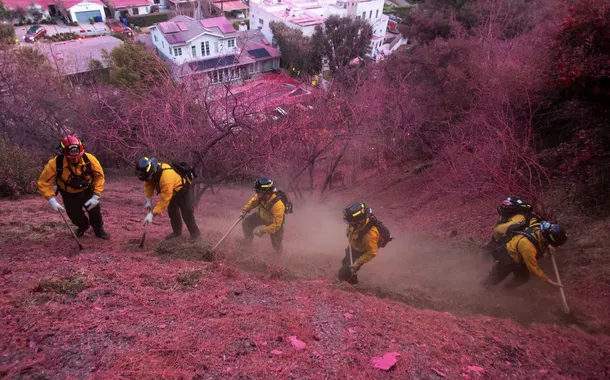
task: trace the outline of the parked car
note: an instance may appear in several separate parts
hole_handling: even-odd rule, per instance
[[[46,29],[42,27],[39,25],[32,25],[27,31],[25,37],[24,35],[24,40],[27,42],[33,42],[43,37],[47,33]]]
[[[231,16],[236,19],[245,19],[245,13],[239,10],[235,10],[231,12]]]

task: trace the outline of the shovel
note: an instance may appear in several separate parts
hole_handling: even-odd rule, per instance
[[[139,244],[139,248],[143,248],[146,236],[148,223],[147,222],[144,226],[144,229],[143,234],[141,238],[141,240]]]
[[[561,286],[561,282],[556,262],[555,257],[555,249],[554,247],[550,247],[551,258],[553,265],[557,281]],[[560,293],[562,300],[564,311],[566,314],[570,314],[570,310],[567,304],[567,303],[563,288],[559,288]]]
[[[243,217],[240,216],[239,218],[232,226],[229,230],[220,240],[213,248],[206,250],[206,255],[209,255],[213,253],[216,249],[225,239],[239,223],[241,220],[242,222]]]
[[[61,216],[66,226],[70,231],[73,237],[77,243],[79,247],[80,250],[83,250],[83,246],[82,245],[79,241],[76,235],[72,229],[69,225],[65,217],[61,211],[59,209],[58,212]]]

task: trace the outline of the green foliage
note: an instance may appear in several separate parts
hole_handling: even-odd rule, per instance
[[[302,31],[297,29],[291,28],[287,26],[283,23],[274,21],[270,23],[270,27],[273,34],[274,41],[279,47],[282,54],[281,60],[283,66],[292,70],[298,74],[302,74],[313,75],[321,70],[321,57],[318,52],[314,51],[311,38],[304,36]]]
[[[3,46],[10,45],[14,44],[16,39],[15,31],[13,26],[9,24],[0,24],[0,48]]]
[[[131,42],[130,38],[126,35],[123,33],[117,32],[113,32],[111,35],[116,38],[126,43],[127,43]]]
[[[249,30],[249,19],[245,19],[241,20],[233,21],[232,24],[235,30],[239,30],[240,23],[243,22],[245,23]]]
[[[129,15],[127,17],[128,23],[129,21],[130,26],[147,27],[155,24],[161,22],[168,21],[168,13],[152,13],[150,14],[133,16]]]
[[[109,80],[111,84],[127,87],[150,86],[168,81],[170,78],[168,67],[151,51],[141,44],[124,44],[115,48],[110,52],[104,51],[103,56],[110,70]]]
[[[363,57],[366,53],[370,43],[373,33],[371,25],[366,21],[358,19],[354,20],[348,17],[331,16],[325,21],[324,28],[317,26],[312,39],[313,49],[317,56],[328,57],[330,70],[334,73],[341,68],[347,66],[355,57]]]
[[[610,7],[607,1],[601,0],[581,0],[570,8],[568,16],[564,19],[553,49],[555,71],[553,75],[557,87],[593,100],[603,102],[610,100]]]
[[[23,194],[30,194],[35,193],[37,188],[36,183],[39,167],[34,159],[28,152],[11,142],[6,138],[0,136],[0,197],[16,197]]]

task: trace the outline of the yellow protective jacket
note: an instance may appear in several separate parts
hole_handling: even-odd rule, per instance
[[[162,170],[160,174],[155,174],[151,180],[144,182],[146,198],[152,198],[155,190],[159,193],[160,198],[153,210],[153,214],[156,215],[162,214],[164,210],[166,210],[172,198],[177,192],[181,190],[186,183],[191,183],[188,180],[180,176],[170,165],[160,162],[158,170]]]
[[[55,196],[55,192],[52,186],[54,182],[57,182],[57,186],[62,190],[68,193],[79,193],[87,190],[87,188],[79,189],[73,189],[65,184],[70,179],[72,172],[76,175],[83,175],[92,183],[94,194],[101,196],[104,189],[105,179],[103,170],[99,162],[95,156],[89,153],[85,153],[90,161],[92,173],[86,173],[86,165],[82,156],[77,164],[73,165],[69,163],[68,159],[64,157],[63,162],[63,169],[61,179],[56,181],[57,169],[56,162],[57,156],[50,159],[41,173],[37,182],[39,191],[41,195],[48,199]]]
[[[280,230],[284,222],[285,210],[285,206],[282,200],[276,201],[274,204],[274,200],[279,196],[275,192],[268,201],[263,200],[263,198],[257,194],[248,201],[247,204],[242,207],[242,210],[249,212],[258,206],[261,219],[267,224],[263,231],[268,234],[272,234]]]
[[[525,215],[521,214],[517,214],[512,216],[509,220],[503,223],[498,223],[495,227],[493,233],[493,237],[495,240],[499,240],[507,236],[507,232],[511,226],[522,223],[525,223],[526,219]],[[536,216],[533,214],[529,221],[529,225],[525,226],[525,228],[530,227],[540,222]]]
[[[357,251],[363,254],[353,263],[353,267],[356,271],[360,269],[361,266],[370,261],[377,255],[379,238],[379,232],[376,226],[373,226],[360,240],[358,236],[368,223],[370,219],[368,218],[362,224],[356,227],[348,225],[346,233],[350,245],[353,251]]]
[[[538,257],[541,257],[546,246],[540,232],[540,228],[534,228],[533,231],[529,231],[531,236],[535,239],[537,243],[536,245],[532,244],[526,236],[517,233],[506,245],[507,250],[515,262],[520,263],[524,262],[530,272],[546,282],[550,278],[542,271],[537,262]]]

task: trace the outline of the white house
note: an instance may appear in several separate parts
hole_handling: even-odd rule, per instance
[[[198,20],[183,15],[177,16],[166,22],[158,23],[151,27],[152,42],[162,58],[172,64],[174,74],[179,77],[195,74],[205,73],[212,82],[223,82],[241,79],[259,72],[269,71],[279,67],[279,51],[271,46],[268,40],[258,31],[251,31],[237,32],[225,17],[220,17]]]
[[[313,35],[316,25],[322,25],[327,18],[334,15],[340,17],[349,17],[355,19],[363,19],[369,22],[373,29],[373,36],[367,54],[372,57],[377,57],[382,51],[389,16],[383,14],[384,0],[250,0],[250,28],[259,28],[268,40],[272,40],[273,36],[268,23],[275,21],[280,21],[291,27],[302,30],[304,35],[309,36]]]
[[[133,15],[142,15],[151,13],[151,8],[154,4],[152,0],[106,0],[106,4],[110,7],[112,6],[115,10],[114,14],[114,18],[118,18],[122,17],[126,14]]]
[[[13,10],[22,9],[27,11],[35,9],[43,15],[43,18],[64,13],[74,22],[85,23],[89,23],[89,19],[99,17],[100,21],[105,21],[106,18],[104,10],[104,4],[99,0],[62,0],[58,2],[54,0],[2,0],[5,6]],[[64,8],[60,10],[60,3]],[[33,19],[30,15],[28,18]]]

